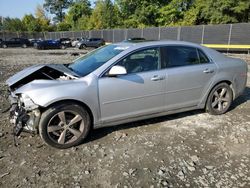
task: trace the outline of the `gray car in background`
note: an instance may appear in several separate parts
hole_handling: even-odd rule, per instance
[[[82,49],[89,47],[92,47],[97,48],[102,46],[105,45],[105,40],[101,38],[87,38],[89,39],[81,38],[83,39],[79,41],[76,46],[77,48]]]
[[[36,65],[28,68],[7,79],[10,90],[10,100],[12,104],[11,115],[11,120],[15,127],[17,136],[22,129],[33,131],[38,131],[43,140],[51,146],[58,148],[68,148],[82,143],[91,129],[114,125],[196,109],[204,109],[211,114],[218,115],[227,112],[233,100],[237,98],[245,89],[247,78],[247,64],[242,60],[227,57],[217,51],[192,43],[176,41],[156,41],[152,42],[132,43],[127,42],[108,45],[97,49],[77,59],[73,63],[66,65]]]

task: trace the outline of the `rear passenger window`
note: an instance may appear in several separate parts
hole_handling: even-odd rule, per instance
[[[202,51],[198,49],[199,56],[200,60],[200,63],[203,63],[201,64],[205,63],[209,63],[210,62],[208,58]]]
[[[174,67],[192,65],[201,63],[199,62],[199,57],[196,48],[180,46],[166,46],[168,47],[163,47],[163,52],[162,50],[163,56],[163,67]]]
[[[202,63],[206,63],[210,61],[209,60],[204,53],[199,50],[195,49],[197,48],[182,46],[167,46],[162,48],[162,64],[163,68],[177,67],[182,66],[194,65]]]

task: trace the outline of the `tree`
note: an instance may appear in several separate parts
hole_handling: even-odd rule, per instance
[[[93,10],[89,20],[89,24],[88,28],[91,29],[108,29],[116,27],[119,25],[119,21],[118,17],[119,13],[118,7],[114,4],[113,4],[111,0],[97,0],[96,3],[94,10]]]
[[[41,28],[41,31],[46,31],[50,30],[50,21],[48,17],[47,16],[45,11],[41,5],[38,5],[36,8],[35,12],[35,16]]]
[[[57,27],[57,31],[69,31],[71,29],[71,25],[67,23],[63,22],[61,22],[56,25]]]
[[[205,2],[202,0],[195,0],[195,1],[192,8],[188,11],[187,12],[184,17],[183,24],[191,25],[196,24],[218,24],[225,23],[223,24],[230,23],[245,22],[249,22],[250,20],[250,2],[246,0],[208,0]]]
[[[24,25],[26,31],[33,32],[39,32],[41,31],[41,27],[39,23],[38,24],[38,20],[31,14],[27,14],[29,15],[25,15],[22,20],[22,22]]]
[[[134,28],[140,27],[153,26],[157,26],[158,22],[156,20],[159,16],[159,9],[163,6],[169,3],[170,0],[143,0],[139,1],[129,0],[116,0],[118,6],[121,13],[121,17],[123,21],[123,26],[126,27],[136,27]]]
[[[164,6],[160,9],[158,18],[157,19],[158,24],[162,26],[173,25],[178,25],[183,19],[188,9],[189,10],[191,8],[193,4],[193,0],[173,0]]]
[[[0,30],[3,30],[3,21],[4,19],[1,15],[0,17]]]
[[[74,2],[72,6],[70,6],[68,13],[65,18],[65,22],[66,22],[72,26],[70,27],[74,30],[77,30],[81,28],[82,29],[87,29],[87,24],[83,22],[88,22],[89,17],[91,14],[91,5],[89,1],[87,0],[76,0],[78,1]],[[85,24],[84,25],[80,25],[80,23],[81,21],[81,24]]]
[[[73,0],[45,0],[45,3],[43,5],[46,10],[52,14],[55,14],[54,21],[59,22],[57,21],[61,22],[63,21],[65,14],[64,10],[70,7],[70,5],[72,5]]]
[[[15,32],[18,31],[24,31],[26,30],[22,22],[19,18],[12,18],[6,17],[8,18],[5,18],[3,22],[3,26],[4,30],[9,31]]]

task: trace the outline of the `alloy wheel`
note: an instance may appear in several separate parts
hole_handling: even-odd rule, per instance
[[[84,130],[84,121],[82,117],[77,113],[73,111],[61,111],[54,115],[50,120],[48,124],[47,131],[47,133],[49,137],[53,142],[64,145],[65,144],[69,144],[75,141],[80,137],[81,137]]]
[[[212,103],[211,105],[213,109],[220,112],[225,110],[229,106],[231,101],[229,92],[227,88],[226,87],[222,87],[215,90],[215,92],[213,94],[212,99]]]

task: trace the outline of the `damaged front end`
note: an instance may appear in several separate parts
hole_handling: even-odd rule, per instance
[[[11,93],[9,97],[9,100],[11,104],[10,115],[10,121],[13,125],[14,126],[13,131],[14,136],[19,136],[20,134],[23,130],[27,132],[33,133],[37,133],[38,131],[38,126],[41,114],[39,108],[39,106],[34,103],[27,95],[23,94],[17,95],[17,96],[12,93]]]
[[[60,64],[57,65],[51,64],[46,65],[35,65],[27,68],[17,73],[8,79],[6,83],[9,87],[9,101],[11,105],[10,112],[10,121],[14,126],[14,135],[17,136],[24,130],[28,132],[37,133],[38,131],[38,126],[41,114],[39,107],[22,89],[26,86],[27,91],[34,91],[34,85],[35,81],[42,80],[57,80],[59,81],[75,79],[79,76],[64,65]],[[39,98],[40,94],[35,97]]]

